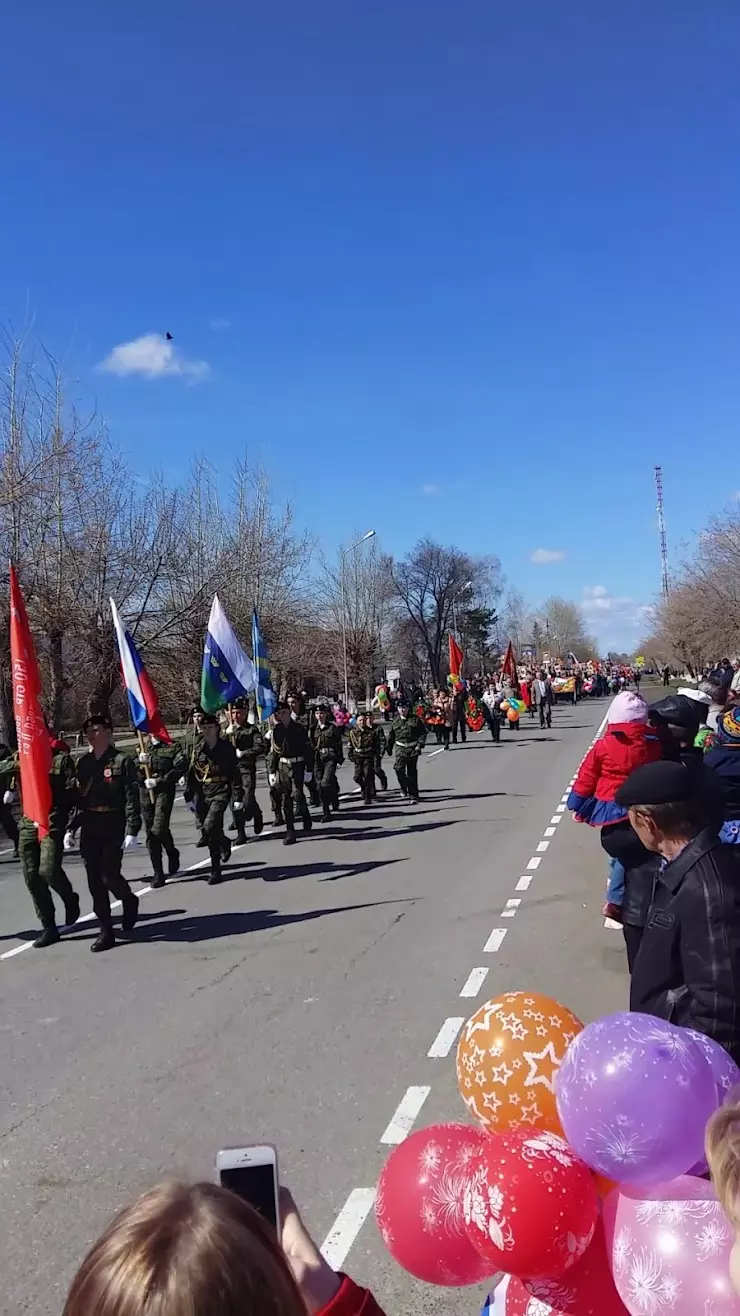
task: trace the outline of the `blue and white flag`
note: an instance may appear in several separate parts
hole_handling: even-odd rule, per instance
[[[214,713],[255,688],[253,665],[240,644],[216,594],[211,608],[204,650],[201,680],[201,705],[205,712]]]
[[[271,676],[266,646],[261,634],[256,610],[254,610],[252,628],[253,666],[253,677],[256,690],[256,701],[260,721],[265,721],[274,712],[277,705],[277,699],[271,683]]]

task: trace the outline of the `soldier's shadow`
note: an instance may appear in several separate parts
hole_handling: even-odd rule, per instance
[[[407,900],[388,900],[334,907],[293,914],[282,913],[275,909],[216,913],[150,922],[145,926],[138,926],[128,939],[117,944],[121,946],[132,943],[157,942],[189,944],[238,936],[318,919],[328,916],[378,906],[414,902]]]

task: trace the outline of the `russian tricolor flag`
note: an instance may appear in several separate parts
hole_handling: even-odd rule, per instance
[[[114,600],[110,598],[110,604],[120,655],[123,679],[128,698],[132,722],[138,732],[151,734],[163,743],[171,743],[171,739],[160,715],[156,693],[130,633],[124,626],[119,616]]]

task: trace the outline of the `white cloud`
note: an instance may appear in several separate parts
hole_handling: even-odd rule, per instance
[[[210,374],[210,367],[206,361],[189,359],[182,355],[173,343],[160,334],[148,333],[134,340],[115,346],[106,358],[99,364],[98,369],[121,377],[138,376],[149,379],[156,379],[164,377],[178,377],[193,382],[206,379]]]
[[[542,565],[563,561],[565,557],[565,552],[561,550],[538,548],[530,553],[530,561],[535,564]]]
[[[231,326],[231,322],[228,318],[220,317],[214,317],[209,322],[209,328],[216,332],[228,330]]]
[[[441,491],[441,486],[431,483],[422,485],[421,490],[422,493],[427,496],[437,496]]]
[[[650,605],[643,604],[629,596],[618,596],[610,594],[603,585],[584,587],[582,594],[581,606],[584,613],[595,620],[601,618],[606,621],[605,614],[608,614],[608,621],[623,626],[627,625],[636,627],[645,626],[652,611]]]

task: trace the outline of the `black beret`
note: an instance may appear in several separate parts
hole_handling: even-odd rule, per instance
[[[233,700],[232,707],[237,710],[243,710],[248,708],[248,701],[244,696],[240,696]]]
[[[634,770],[617,791],[615,798],[617,804],[625,808],[676,803],[688,800],[696,795],[696,784],[694,776],[682,763],[666,760],[642,765]]]
[[[203,726],[214,725],[219,727],[219,721],[218,716],[214,713],[210,713],[204,712],[202,716],[201,722]]]

